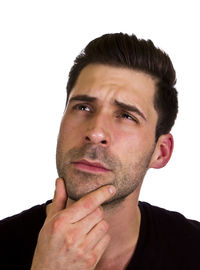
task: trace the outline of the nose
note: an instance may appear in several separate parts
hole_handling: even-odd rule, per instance
[[[86,129],[85,138],[84,138],[86,143],[91,143],[100,145],[104,147],[110,146],[109,145],[111,140],[110,135],[110,126],[108,122],[107,116],[99,115],[95,115],[97,116],[93,116],[92,119],[88,120],[87,126]]]

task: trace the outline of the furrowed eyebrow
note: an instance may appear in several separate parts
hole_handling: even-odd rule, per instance
[[[140,116],[146,121],[147,121],[147,120],[143,113],[135,106],[128,104],[126,104],[122,102],[120,102],[116,100],[114,100],[114,104],[123,109],[129,111],[134,112],[138,114]],[[69,103],[71,103],[73,101],[79,101],[92,102],[96,102],[97,100],[97,98],[96,97],[92,97],[87,95],[77,95],[69,99]]]
[[[71,98],[70,97],[69,103],[73,101],[83,101],[90,102],[94,102],[98,99],[97,98],[86,95],[79,95],[75,96]]]
[[[115,99],[114,104],[123,109],[129,111],[134,112],[140,116],[146,121],[147,121],[147,120],[143,113],[135,106],[123,103],[116,100]]]

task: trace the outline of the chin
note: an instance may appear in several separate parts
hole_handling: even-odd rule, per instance
[[[92,184],[94,185],[85,185],[81,187],[81,186],[80,184],[78,190],[77,188],[75,189],[68,185],[67,186],[67,193],[69,198],[74,201],[77,201],[88,194],[102,187],[102,186],[109,185],[107,184],[100,184],[102,185],[96,184]]]

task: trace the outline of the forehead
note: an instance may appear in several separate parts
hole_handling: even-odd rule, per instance
[[[137,105],[144,111],[148,114],[154,110],[153,102],[156,89],[155,80],[149,75],[143,72],[125,68],[114,67],[100,64],[90,64],[83,69],[80,74],[75,85],[70,94],[69,99],[73,96],[78,95],[89,95],[97,98],[98,101],[103,103],[110,102],[115,99],[119,100],[121,102]]]

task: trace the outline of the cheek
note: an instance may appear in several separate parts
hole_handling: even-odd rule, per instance
[[[73,121],[68,121],[67,117],[64,117],[61,123],[58,139],[59,143],[66,148],[72,148],[73,146],[77,146],[77,142],[80,141],[80,133],[81,135],[80,127],[77,127]]]
[[[116,150],[121,156],[122,157],[126,157],[128,153],[137,151],[139,148],[141,144],[141,136],[139,136],[136,132],[132,133],[128,132],[124,132],[120,130],[117,130],[113,135],[113,141],[112,145],[115,152]]]
[[[152,147],[154,137],[150,132],[146,132],[143,130],[135,130],[131,132],[124,132],[120,130],[116,130],[113,134],[113,143],[112,147],[116,154],[125,160],[139,156],[140,156],[148,152]]]

